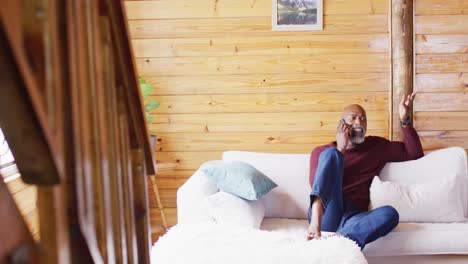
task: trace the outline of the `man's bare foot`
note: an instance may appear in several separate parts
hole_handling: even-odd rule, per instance
[[[320,227],[311,223],[311,225],[309,225],[308,230],[307,240],[318,239],[322,238],[321,237],[321,232]]]
[[[307,240],[316,239],[320,239],[321,237],[321,221],[323,214],[323,207],[321,201],[318,197],[315,197],[312,203],[312,209],[311,207],[312,212],[311,221],[308,229]]]

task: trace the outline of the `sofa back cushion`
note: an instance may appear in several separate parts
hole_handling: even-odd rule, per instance
[[[306,219],[309,202],[310,187],[309,184],[309,164],[310,154],[282,154],[262,153],[239,151],[227,151],[223,153],[222,161],[242,161],[251,165],[274,181],[278,186],[259,199],[263,202],[265,209],[265,217],[273,217]]]
[[[461,194],[465,217],[468,217],[468,178],[467,159],[465,149],[458,147],[452,147],[434,151],[417,160],[394,163],[387,163],[380,174],[380,180],[399,183],[399,184],[408,186],[414,184],[419,184],[431,181],[436,181],[454,175],[458,176],[458,180],[462,186],[458,188]],[[444,188],[447,186],[440,186],[440,188]]]
[[[370,188],[370,209],[373,209],[388,205],[392,206],[399,212],[399,222],[441,223],[462,222],[466,221],[464,214],[463,198],[461,189],[463,186],[460,182],[460,176],[452,175],[448,177],[442,177],[437,180],[431,180],[424,183],[407,185],[403,185],[395,182],[385,181],[381,181],[379,177],[375,175]]]

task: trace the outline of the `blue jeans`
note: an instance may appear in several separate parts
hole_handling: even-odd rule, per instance
[[[312,189],[310,196],[311,204],[315,195],[321,199],[324,209],[321,231],[336,232],[353,240],[363,249],[365,245],[387,234],[396,227],[399,221],[399,214],[392,206],[385,206],[369,211],[363,211],[355,206],[352,202],[343,200],[342,183],[344,168],[344,159],[342,154],[335,147],[330,147],[323,151],[320,155]],[[310,224],[311,218],[311,205],[308,212],[308,219]]]

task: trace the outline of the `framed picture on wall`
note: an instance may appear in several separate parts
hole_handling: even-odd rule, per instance
[[[319,30],[323,30],[323,0],[272,0],[272,29],[280,31],[296,31]]]

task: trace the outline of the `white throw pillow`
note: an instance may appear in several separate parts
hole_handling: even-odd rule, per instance
[[[211,215],[216,223],[225,224],[234,224],[248,227],[259,228],[264,217],[265,209],[261,201],[249,201],[226,192],[221,191],[207,197],[208,207]]]
[[[450,175],[439,180],[435,180],[420,184],[404,185],[394,182],[385,182],[380,180],[378,176],[375,176],[372,182],[370,190],[370,201],[371,199],[370,209],[374,209],[382,206],[389,205],[394,207],[398,212],[400,216],[400,222],[416,222],[439,223],[465,221],[461,185],[456,175]]]

